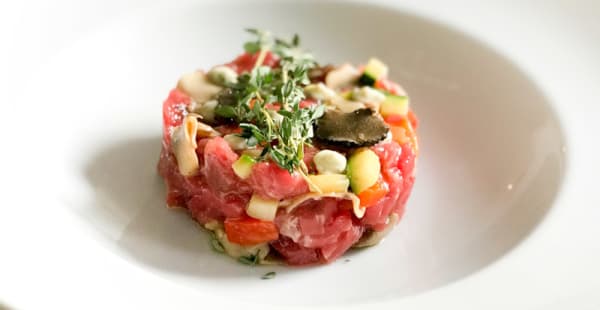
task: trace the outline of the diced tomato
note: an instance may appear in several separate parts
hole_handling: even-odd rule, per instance
[[[176,88],[170,91],[168,98],[163,102],[163,135],[165,143],[169,146],[170,140],[170,136],[173,130],[173,128],[179,126],[182,122],[186,111],[186,107],[191,103],[191,99],[188,95]]]
[[[265,109],[273,110],[275,111],[279,111],[281,108],[281,104],[276,102],[274,103],[265,104]]]
[[[380,89],[381,89],[395,95],[404,95],[405,93],[401,86],[392,81],[387,78],[379,78],[375,83],[375,88]]]
[[[389,191],[389,188],[387,183],[380,179],[379,181],[372,186],[362,191],[358,196],[360,200],[361,207],[369,207],[374,205],[378,202],[384,197],[386,196]]]
[[[392,135],[392,140],[401,145],[411,141],[407,134],[406,128],[402,126],[390,126],[390,131]]]
[[[417,117],[415,113],[411,110],[413,109],[409,109],[407,116],[413,128],[414,129],[416,130],[418,126],[419,122]]]
[[[299,107],[302,108],[307,108],[312,106],[318,103],[315,100],[311,99],[304,99],[306,100],[302,100],[299,104]]]
[[[246,53],[242,54],[230,63],[225,64],[235,70],[239,74],[246,72],[248,72],[252,70],[257,60],[259,54],[258,52],[253,54]],[[262,65],[265,66],[274,67],[278,66],[279,62],[279,58],[270,51],[266,53],[265,58]]]
[[[390,125],[390,132],[392,133],[392,137],[394,141],[401,145],[410,142],[414,150],[414,154],[418,154],[418,140],[416,134],[414,125],[417,124],[418,126],[418,121],[411,110],[406,117],[398,115],[392,115],[384,118],[385,122]]]
[[[384,117],[384,120],[387,124],[400,126],[404,126],[404,122],[407,120],[410,122],[413,129],[416,129],[419,123],[419,122],[415,114],[410,108],[406,116],[400,115],[391,115]]]
[[[276,225],[272,222],[263,221],[248,217],[242,218],[227,218],[224,222],[224,226],[227,237],[230,242],[242,245],[254,245],[265,242],[276,240],[279,238],[279,234]]]

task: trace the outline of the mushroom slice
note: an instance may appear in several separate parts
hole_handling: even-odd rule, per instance
[[[347,87],[356,84],[360,76],[360,71],[350,64],[343,64],[337,68],[332,70],[328,72],[325,78],[325,84],[330,88],[335,90]]]
[[[342,193],[340,192],[320,193],[316,193],[312,192],[291,199],[280,201],[280,207],[285,207],[287,213],[292,212],[296,207],[309,200],[320,200],[324,198],[336,198],[340,199],[351,200],[353,206],[353,210],[358,219],[364,217],[364,207],[361,214],[360,199],[354,193],[346,192]]]
[[[197,122],[197,128],[196,132],[198,137],[214,137],[222,135],[212,127],[208,125],[201,122]]]
[[[383,238],[389,234],[393,228],[399,221],[399,217],[397,213],[393,213],[388,217],[388,221],[384,230],[380,231],[376,231],[370,230],[364,233],[357,243],[354,244],[353,247],[356,248],[366,247],[375,245],[381,242]]]
[[[337,96],[336,92],[328,87],[324,84],[320,82],[315,84],[310,84],[304,87],[304,91],[307,96],[318,100],[322,100],[322,101],[331,99],[336,97]]]
[[[189,73],[183,75],[178,82],[177,88],[181,90],[187,94],[195,100],[198,104],[202,104],[216,96],[221,89],[222,88],[211,83],[205,73],[201,71],[196,71]]]
[[[358,110],[366,108],[367,106],[361,102],[354,101],[348,100],[340,96],[336,96],[325,102],[329,107],[333,107],[334,110],[337,110],[344,113],[349,113]]]
[[[198,130],[198,124],[197,117],[192,115],[187,115],[180,126],[176,127],[172,136],[172,150],[176,158],[179,171],[183,176],[191,176],[196,174],[199,169],[199,161],[195,151],[197,147],[196,139]]]
[[[348,113],[343,113],[336,111],[327,111],[315,124],[315,136],[320,142],[334,146],[354,148],[373,145],[385,139],[389,130],[388,126],[370,109],[361,109]]]
[[[203,103],[199,103],[194,100],[193,99],[191,103],[188,107],[188,111],[191,113],[195,113],[201,115],[203,120],[204,121],[210,124],[215,122],[215,116],[214,111],[219,102],[215,99],[207,101]]]

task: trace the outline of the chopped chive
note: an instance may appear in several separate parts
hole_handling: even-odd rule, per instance
[[[211,234],[210,243],[213,250],[219,253],[224,253],[224,248],[220,241],[216,239],[216,237],[215,236]]]
[[[262,277],[261,275],[261,279],[266,280],[274,278],[276,276],[276,272],[273,271],[265,273]]]
[[[254,261],[252,257],[250,257],[242,256],[238,258],[238,261],[243,264],[250,265],[254,265]]]
[[[247,256],[242,256],[238,258],[238,261],[243,264],[250,265],[255,265],[259,263],[260,250],[255,254],[251,254]]]

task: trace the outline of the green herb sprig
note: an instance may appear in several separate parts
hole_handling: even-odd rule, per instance
[[[300,108],[300,102],[305,99],[303,87],[309,84],[308,70],[316,65],[312,55],[301,50],[299,46],[300,40],[297,34],[289,42],[272,36],[269,32],[255,29],[246,30],[256,36],[255,40],[244,43],[244,49],[250,54],[259,53],[255,66],[251,71],[240,76],[237,83],[229,85],[227,90],[221,94],[215,113],[222,117],[232,119],[239,124],[242,129],[240,136],[246,139],[249,146],[260,145],[263,149],[260,159],[270,158],[281,167],[292,173],[297,170],[304,175],[307,171],[303,161],[305,145],[310,145],[313,134],[312,124],[324,114],[324,107],[320,104],[305,108]],[[276,68],[262,66],[262,61],[269,50],[280,58],[280,66]],[[277,103],[281,108],[277,111],[267,106]]]

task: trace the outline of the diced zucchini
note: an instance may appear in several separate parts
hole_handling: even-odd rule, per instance
[[[347,176],[343,174],[322,174],[318,175],[309,175],[308,177],[312,183],[320,189],[322,193],[327,193],[338,192],[340,193],[347,192],[349,185],[349,180]]]
[[[276,215],[279,203],[279,200],[265,199],[261,197],[256,194],[254,194],[251,198],[247,207],[246,212],[250,217],[265,221],[273,221]]]
[[[350,186],[353,192],[357,194],[370,187],[376,183],[380,176],[380,164],[379,157],[371,150],[367,148],[362,148],[353,153],[350,157],[348,161],[347,174],[350,181]]]
[[[387,95],[385,100],[381,103],[380,108],[380,114],[384,117],[393,115],[397,115],[406,116],[408,112],[409,106],[409,98],[406,96]]]
[[[388,67],[382,62],[376,58],[371,58],[368,62],[363,73],[359,79],[359,84],[369,86],[373,86],[377,80],[388,75]]]
[[[242,179],[245,179],[251,174],[253,165],[257,162],[251,157],[248,155],[244,154],[239,157],[239,159],[234,162],[232,166],[233,169],[235,174]]]

